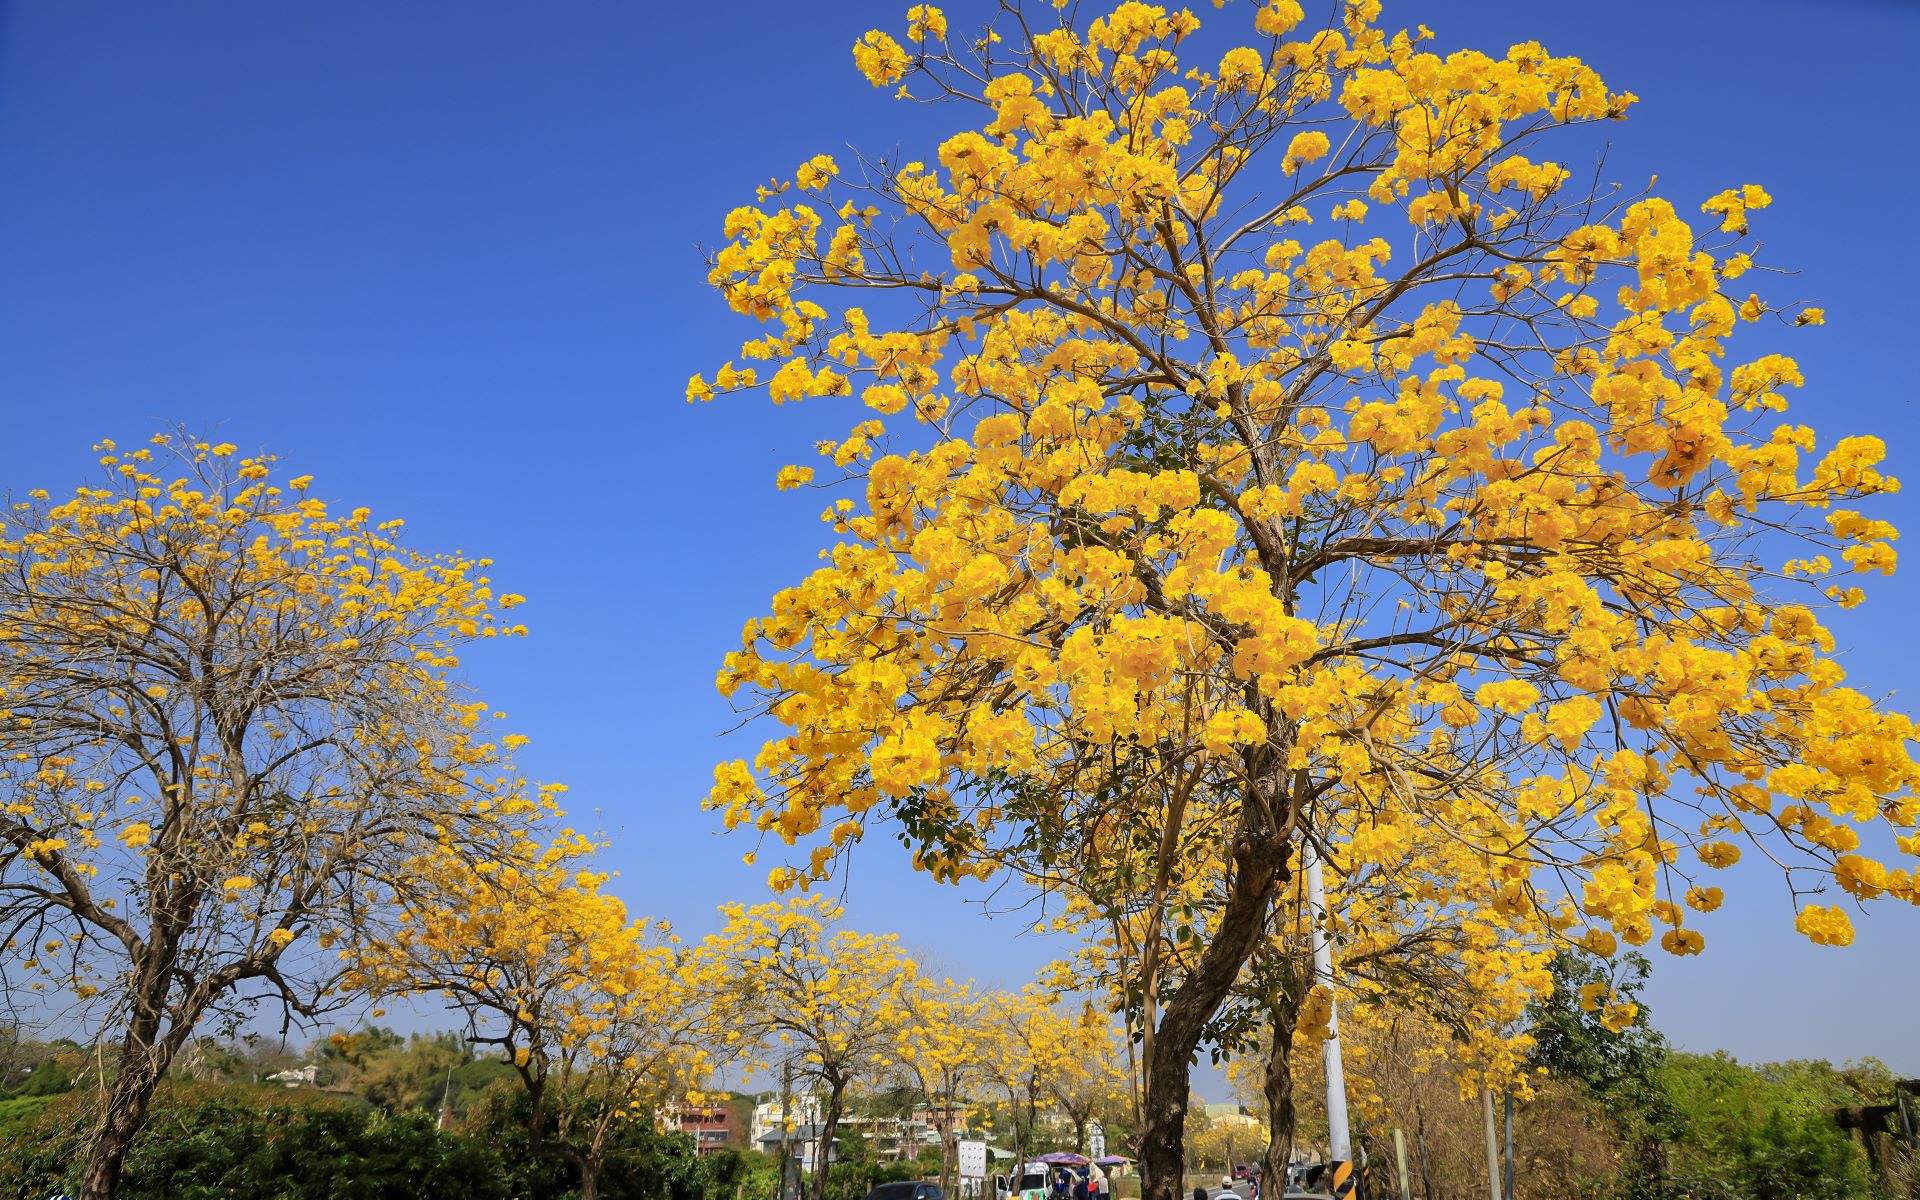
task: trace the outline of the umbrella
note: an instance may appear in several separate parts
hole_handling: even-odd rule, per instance
[[[1128,1164],[1134,1160],[1122,1156],[1110,1155],[1094,1160],[1095,1165],[1104,1167]]]
[[[1051,1165],[1072,1166],[1084,1166],[1089,1164],[1089,1160],[1084,1156],[1070,1152],[1051,1152],[1036,1157],[1034,1161]]]

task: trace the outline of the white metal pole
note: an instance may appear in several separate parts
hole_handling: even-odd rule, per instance
[[[1489,1200],[1503,1200],[1499,1150],[1491,1089],[1483,1085],[1482,1091],[1486,1160],[1489,1177]]]
[[[1329,1158],[1336,1163],[1352,1161],[1352,1151],[1336,1003],[1329,1012],[1328,1036],[1323,1046],[1327,1091],[1326,1105],[1329,1133]],[[1315,980],[1332,991],[1334,987],[1331,931],[1327,913],[1322,865],[1312,840],[1306,840],[1304,849],[1312,927]]]
[[[1399,1186],[1400,1200],[1412,1200],[1412,1195],[1405,1138],[1401,1129],[1397,1126],[1392,1129],[1396,1160],[1397,1176]]]

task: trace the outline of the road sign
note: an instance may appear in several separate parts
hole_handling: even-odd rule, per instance
[[[958,1141],[958,1168],[960,1177],[966,1179],[985,1179],[987,1172],[987,1145],[986,1141],[968,1140]]]

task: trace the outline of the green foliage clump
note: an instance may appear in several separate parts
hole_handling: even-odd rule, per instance
[[[1791,1117],[1775,1108],[1762,1125],[1746,1130],[1737,1141],[1733,1176],[1741,1192],[1752,1200],[1847,1200],[1868,1194],[1870,1186],[1867,1172],[1852,1141],[1828,1120],[1811,1113]]]
[[[52,1101],[52,1097],[44,1095],[22,1096],[0,1098],[0,1142],[8,1141],[18,1135],[18,1131],[46,1108]]]
[[[226,1200],[237,1195],[262,1200],[507,1200],[498,1159],[482,1144],[437,1131],[422,1113],[388,1116],[317,1094],[230,1086],[176,1084],[165,1085],[157,1095],[147,1129],[127,1157],[118,1200]],[[77,1093],[52,1100],[39,1114],[21,1123],[0,1149],[0,1196],[31,1200],[74,1187],[92,1115],[87,1094]]]

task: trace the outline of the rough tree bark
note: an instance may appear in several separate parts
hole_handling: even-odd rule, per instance
[[[1217,927],[1196,966],[1165,1005],[1148,1060],[1139,1151],[1144,1200],[1180,1200],[1191,1062],[1206,1028],[1266,931],[1269,908],[1277,888],[1290,876],[1287,847],[1293,826],[1291,812],[1282,820],[1250,790],[1237,824],[1233,846],[1234,872]],[[1252,776],[1271,778],[1259,761]],[[1291,789],[1275,789],[1276,796],[1291,801]],[[1268,759],[1264,751],[1249,758]]]
[[[1287,1168],[1291,1161],[1296,1113],[1291,1068],[1291,1052],[1303,987],[1301,979],[1289,962],[1280,968],[1280,992],[1269,1010],[1272,1042],[1267,1056],[1262,1084],[1264,1097],[1268,1107],[1268,1145],[1263,1161],[1262,1190],[1276,1196],[1284,1192]]]
[[[107,1102],[91,1136],[87,1161],[79,1184],[79,1200],[111,1200],[117,1187],[127,1152],[145,1121],[145,1117],[165,1066],[157,1057],[165,1052],[157,1041],[158,1015],[150,1010],[136,1016],[123,1040],[119,1068],[110,1086]]]
[[[841,1112],[846,1084],[845,1079],[836,1077],[829,1080],[829,1093],[816,1147],[816,1159],[811,1186],[811,1200],[824,1200],[834,1141]]]

